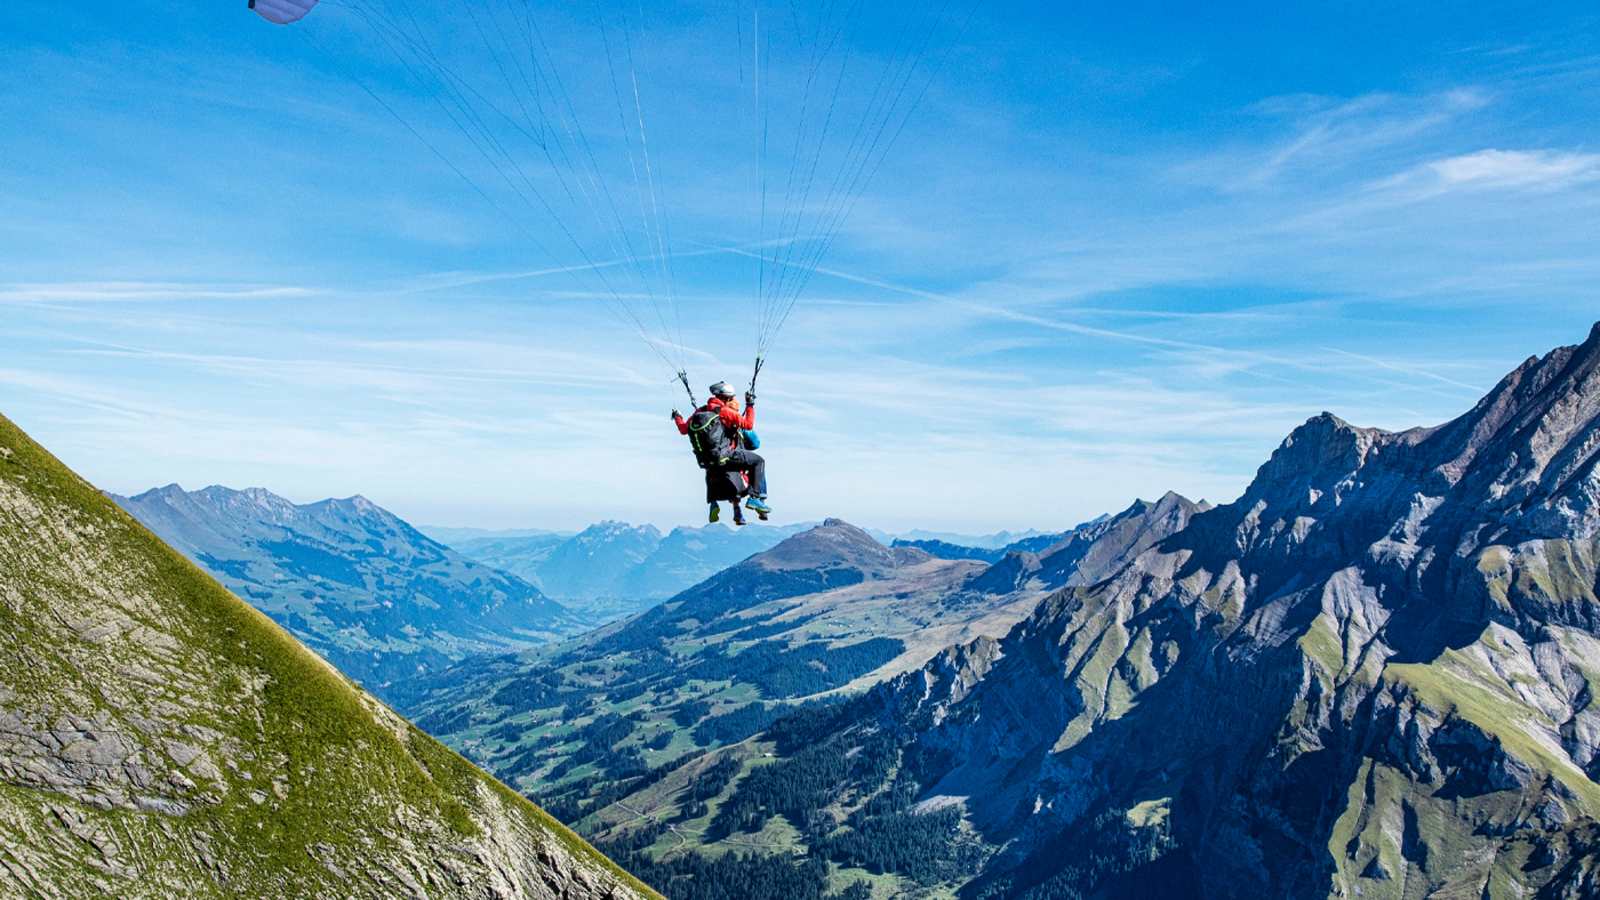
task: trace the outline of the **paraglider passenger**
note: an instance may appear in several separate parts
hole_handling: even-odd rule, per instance
[[[766,491],[765,462],[763,457],[744,446],[744,433],[753,430],[755,419],[755,394],[746,391],[743,414],[735,391],[727,382],[718,382],[710,387],[711,397],[686,419],[677,410],[673,410],[672,417],[680,433],[688,436],[698,463],[708,472],[708,487],[712,484],[710,476],[719,473],[741,473],[748,479],[749,495],[746,506],[765,519],[771,508],[765,503]],[[711,516],[714,522],[718,514],[716,501],[707,494],[712,507]]]

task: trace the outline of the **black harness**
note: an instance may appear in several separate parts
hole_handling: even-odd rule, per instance
[[[687,419],[688,435],[696,459],[701,468],[725,467],[735,447],[717,411],[706,407],[700,407]]]

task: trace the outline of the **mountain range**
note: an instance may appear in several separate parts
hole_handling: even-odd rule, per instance
[[[407,723],[210,578],[0,417],[0,665],[0,894],[9,897],[522,897],[570,900],[622,900],[657,896],[550,817]]]
[[[995,551],[1003,551],[1007,549],[1031,549],[1030,545],[1036,543],[1041,550],[1059,536],[1056,532],[1044,532],[1032,529],[1018,532],[1003,531],[986,534],[970,534],[919,529],[890,535],[874,531],[874,536],[888,543],[898,540],[909,542],[935,542],[949,545]],[[1041,539],[1046,543],[1038,544]]]
[[[698,771],[710,751],[731,746],[739,765],[760,761],[745,740],[795,710],[821,708],[900,673],[915,671],[948,645],[1002,635],[1031,611],[1054,583],[1087,583],[1106,576],[1139,551],[1181,528],[1201,507],[1172,494],[1092,524],[1098,538],[1066,534],[1047,574],[1023,579],[992,576],[1009,564],[939,559],[912,547],[886,547],[867,532],[831,519],[696,585],[646,612],[579,638],[510,657],[473,659],[398,687],[396,702],[425,728],[543,803],[560,817],[594,833],[612,837],[612,815],[635,819],[621,799],[638,793],[649,806],[659,783],[683,787],[680,773]],[[711,811],[688,809],[679,831],[661,838],[682,844],[685,835],[702,831]],[[701,884],[736,885],[744,876],[732,862],[696,876]],[[703,842],[718,851],[768,845],[735,838],[733,845]],[[1102,553],[1076,550],[1099,540]]]
[[[952,892],[963,898],[1170,897],[1600,897],[1600,450],[1600,325],[1584,343],[1524,362],[1469,412],[1444,426],[1397,432],[1355,427],[1325,412],[1293,431],[1237,501],[1193,514],[1186,526],[1154,542],[1104,579],[1056,590],[1002,637],[979,636],[844,702],[796,711],[740,745],[716,750],[589,815],[583,826],[644,877],[668,884],[690,843],[764,844],[836,867],[864,867],[903,892]]]
[[[1462,417],[1440,426],[1389,433],[1318,414],[1286,437],[1238,500],[1216,507],[1170,494],[1064,532],[976,547],[925,534],[893,542],[835,519],[798,531],[646,609],[581,635],[494,652],[489,643],[386,684],[386,697],[419,725],[545,806],[668,897],[957,897],[966,900],[1161,897],[1600,897],[1600,324],[1585,342],[1525,361]],[[346,871],[346,855],[377,855],[353,893],[381,893],[432,863],[482,891],[587,896],[645,891],[568,834],[335,675],[169,552],[0,419],[0,562],[10,646],[0,696],[0,829],[10,829],[0,870],[33,885],[125,883],[158,859],[157,893],[263,883],[275,866],[315,887]],[[268,509],[249,530],[198,526],[180,491],[151,506],[196,559],[239,563],[266,604],[273,583],[296,576],[312,589],[336,580],[325,557],[406,560],[414,529],[363,524],[371,538],[338,545],[374,514],[360,498],[286,509],[261,492],[221,492],[208,504]],[[607,522],[578,536],[533,535],[578,570],[640,571],[672,536]],[[327,796],[405,808],[394,824],[308,807]],[[276,856],[305,814],[326,838],[293,864]],[[326,740],[353,756],[348,772],[300,763]],[[240,821],[264,834],[265,854],[241,858]],[[454,869],[445,827],[476,848]],[[140,815],[128,838],[95,814]],[[321,711],[296,728],[286,709]],[[174,846],[203,862],[164,862]]]
[[[419,524],[415,526],[422,533],[434,540],[447,545],[483,538],[514,538],[552,536],[566,538],[573,536],[577,532],[533,528],[515,529],[492,529],[476,527],[441,526]]]
[[[605,520],[576,534],[482,535],[458,539],[451,545],[465,556],[522,577],[571,608],[599,621],[636,613],[752,555],[773,546],[803,526],[726,526],[678,527],[665,534],[653,526]]]
[[[679,526],[664,534],[654,526],[604,520],[577,533],[536,531],[496,532],[459,528],[423,528],[467,557],[525,579],[562,604],[593,619],[604,620],[639,612],[815,524],[780,526],[751,525],[740,529],[722,524],[696,527]],[[882,543],[916,547],[941,558],[997,561],[1013,550],[1044,550],[1063,536],[1038,532],[966,535],[917,531],[896,535],[869,529],[868,533]]]
[[[516,651],[583,630],[586,622],[521,579],[473,561],[425,536],[388,511],[361,497],[297,505],[264,489],[235,490],[214,486],[191,492],[172,484],[131,497],[112,496],[115,501],[158,535],[353,678],[381,694],[390,681],[446,666],[473,653]]]
[[[1065,537],[1067,533],[1043,533],[1029,536],[999,547],[992,547],[975,544],[960,544],[941,539],[927,538],[894,538],[889,546],[914,548],[943,559],[969,559],[993,563],[1014,552],[1038,552],[1048,549]]]

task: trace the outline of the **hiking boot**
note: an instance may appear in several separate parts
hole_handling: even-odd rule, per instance
[[[770,505],[769,507],[763,497],[751,496],[747,501],[745,505],[747,508],[756,512],[763,520],[771,511]]]
[[[716,503],[709,504],[709,522],[714,524],[718,522],[720,518],[720,505]]]

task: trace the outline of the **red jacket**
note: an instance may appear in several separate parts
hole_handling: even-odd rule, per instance
[[[716,397],[711,397],[701,409],[716,411],[725,428],[732,430],[749,430],[755,428],[755,409],[753,404],[747,407],[742,416]],[[674,421],[681,435],[688,435],[688,422],[680,415],[674,415]]]

